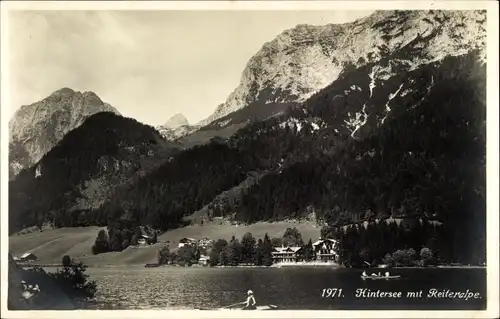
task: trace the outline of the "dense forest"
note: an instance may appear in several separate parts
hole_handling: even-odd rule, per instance
[[[122,251],[128,247],[138,245],[141,238],[146,237],[145,244],[155,244],[158,242],[157,237],[157,231],[148,226],[136,226],[134,227],[132,223],[125,223],[122,221],[110,222],[107,231],[103,229],[98,232],[96,239],[91,249],[93,254]]]
[[[453,254],[451,240],[446,224],[435,223],[424,219],[407,218],[398,223],[395,221],[379,220],[371,218],[363,224],[352,224],[341,227],[323,227],[320,234],[324,238],[333,238],[339,241],[340,245],[338,250],[340,263],[352,267],[363,267],[384,264],[391,266],[423,266],[449,263],[455,261]],[[485,262],[485,256],[484,251],[477,250],[469,261],[461,260],[463,262],[478,264]]]

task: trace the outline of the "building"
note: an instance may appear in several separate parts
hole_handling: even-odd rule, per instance
[[[205,266],[207,266],[208,265],[210,261],[210,257],[209,256],[201,255],[198,261],[198,264]]]
[[[179,242],[178,247],[180,248],[186,246],[195,246],[199,243],[198,242],[196,239],[192,238],[182,238]]]
[[[140,245],[153,244],[157,242],[157,239],[156,230],[155,230],[148,226],[139,226],[140,232],[138,239],[138,244]]]
[[[209,239],[208,237],[203,237],[205,238],[200,239],[198,245],[203,248],[206,249],[211,248],[214,241],[214,240]]]
[[[317,261],[330,262],[338,262],[338,241],[333,239],[327,239],[321,240],[321,239],[313,243],[314,256],[315,255]]]
[[[152,243],[153,241],[153,236],[150,235],[145,233],[142,233],[139,237],[137,243],[140,245],[147,245]]]
[[[302,247],[275,247],[272,252],[272,258],[274,263],[287,262],[296,262],[301,261],[303,260],[302,251]]]
[[[33,253],[26,253],[18,257],[14,257],[14,260],[22,262],[34,261],[38,259]]]

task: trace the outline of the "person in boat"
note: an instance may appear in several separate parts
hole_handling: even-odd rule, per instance
[[[241,309],[246,310],[255,310],[256,308],[256,302],[252,290],[249,290],[247,293],[247,300],[243,303],[245,304],[243,308]]]
[[[368,275],[367,276],[366,271],[363,271],[362,275],[363,277],[367,277]]]
[[[385,277],[389,277],[390,276],[389,272],[385,272]]]

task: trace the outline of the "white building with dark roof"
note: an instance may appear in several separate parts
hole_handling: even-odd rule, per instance
[[[338,241],[333,239],[321,239],[313,243],[313,248],[315,256],[317,261],[330,262],[338,262],[338,249],[339,248]]]
[[[15,261],[34,261],[38,259],[37,256],[30,252],[27,252],[20,256],[14,258]]]
[[[274,263],[289,262],[295,262],[302,261],[303,259],[302,251],[302,247],[274,247],[272,253],[272,258]]]

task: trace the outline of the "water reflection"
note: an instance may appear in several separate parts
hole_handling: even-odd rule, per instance
[[[253,289],[258,305],[274,304],[283,309],[437,309],[443,308],[456,309],[483,309],[486,299],[465,301],[461,300],[411,300],[404,298],[398,300],[358,299],[353,296],[357,288],[381,289],[387,291],[415,291],[433,288],[445,288],[459,290],[469,289],[479,291],[484,295],[485,287],[485,269],[399,269],[392,271],[402,275],[402,280],[387,280],[363,281],[360,277],[361,271],[350,269],[302,268],[277,269],[243,268],[88,268],[88,274],[97,282],[99,290],[96,299],[96,304],[90,308],[112,309],[215,309],[246,300],[246,290]],[[342,288],[345,296],[341,298],[321,298],[323,288]]]

